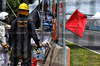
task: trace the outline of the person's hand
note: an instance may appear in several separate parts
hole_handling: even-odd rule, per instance
[[[11,52],[12,51],[12,47],[10,47]]]
[[[5,47],[6,49],[7,45],[7,42],[6,44],[2,44],[4,48]]]
[[[36,47],[37,54],[40,54],[40,51],[37,49],[42,47],[42,44],[38,44],[40,45]]]
[[[5,54],[6,53],[10,50],[9,49],[7,45],[7,43],[5,44],[3,44]]]
[[[42,46],[41,42],[38,46],[36,46],[37,49],[42,47]]]
[[[36,52],[37,50],[37,54],[40,54],[40,52],[37,48]]]

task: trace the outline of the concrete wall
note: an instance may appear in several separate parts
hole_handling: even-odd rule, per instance
[[[63,47],[59,46],[56,44],[53,45],[55,46],[52,46],[48,55],[44,64],[42,65],[45,66],[63,66]],[[70,48],[66,46],[66,66],[70,66]]]
[[[54,50],[53,57],[52,56],[51,66],[64,66],[63,63],[63,47],[57,45]],[[70,58],[69,54],[70,52],[70,48],[66,46],[66,66],[70,66],[69,61],[70,63]]]

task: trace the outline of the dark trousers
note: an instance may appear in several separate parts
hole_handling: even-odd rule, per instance
[[[20,65],[25,66],[31,66],[31,57],[29,56],[25,58],[22,57],[21,60],[22,58],[22,64]],[[11,56],[11,66],[17,66],[17,65],[19,61],[20,57],[18,57],[14,54],[12,55]]]
[[[21,56],[22,62],[22,66],[31,66],[31,46],[30,48],[28,47],[30,49],[25,49],[27,48],[20,50],[16,49],[16,47],[14,47],[13,49],[12,47],[11,57],[10,58],[11,62],[11,66],[17,66],[18,63]]]

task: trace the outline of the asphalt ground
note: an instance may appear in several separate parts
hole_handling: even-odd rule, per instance
[[[70,31],[66,29],[65,36],[66,40],[67,40],[74,43],[78,45],[86,48],[94,51],[98,53],[100,53],[100,32],[94,31],[84,31],[82,38],[78,36]],[[60,37],[62,37],[62,33],[59,34],[61,34]]]

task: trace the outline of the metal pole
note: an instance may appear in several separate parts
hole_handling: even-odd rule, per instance
[[[66,66],[66,54],[65,41],[65,8],[66,4],[65,6],[65,0],[62,0],[63,7],[62,12],[63,24],[63,66]]]
[[[6,11],[6,0],[2,0],[2,11]]]
[[[62,45],[60,41],[59,28],[60,27],[59,20],[59,0],[57,0],[57,35],[58,45]]]
[[[42,44],[42,39],[43,41],[42,37],[43,33],[42,35],[43,29],[43,21],[44,9],[44,0],[42,0],[42,10],[41,17],[42,15],[41,19],[41,23],[40,28],[41,26],[41,32],[40,41]]]
[[[51,7],[50,8],[51,3],[50,5],[51,0],[49,0],[49,11]]]
[[[57,38],[60,38],[58,37],[59,35],[59,0],[57,0]]]

